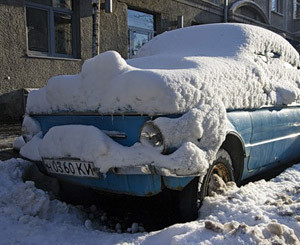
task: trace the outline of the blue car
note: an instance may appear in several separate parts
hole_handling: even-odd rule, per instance
[[[177,196],[179,212],[183,221],[197,219],[198,210],[204,197],[218,191],[219,183],[233,181],[239,184],[246,179],[268,170],[293,162],[300,161],[300,107],[298,103],[297,87],[290,91],[279,82],[277,78],[275,85],[264,83],[261,97],[254,98],[257,102],[252,104],[245,100],[254,96],[246,90],[241,96],[249,96],[238,105],[233,97],[232,102],[225,96],[232,96],[228,87],[231,80],[225,82],[224,88],[228,89],[227,95],[216,87],[215,92],[224,103],[224,115],[222,109],[215,110],[218,104],[208,102],[208,111],[199,122],[199,137],[189,136],[189,132],[193,132],[193,117],[186,116],[194,107],[198,110],[192,115],[202,115],[204,105],[191,104],[183,109],[166,111],[167,105],[162,100],[163,113],[148,111],[143,112],[139,111],[143,104],[143,98],[136,99],[140,104],[128,107],[120,113],[113,107],[111,114],[100,110],[76,110],[74,103],[65,108],[53,104],[44,110],[40,109],[31,101],[27,110],[28,116],[40,127],[37,139],[44,142],[39,149],[41,159],[32,157],[40,171],[61,181],[94,189],[104,192],[146,197],[156,195],[167,189],[174,190]],[[156,60],[154,50],[159,50],[159,55],[164,52],[169,37],[187,36],[198,31],[207,34],[204,54],[196,54],[210,61],[225,64],[231,59],[237,70],[233,71],[226,69],[228,73],[252,74],[245,76],[249,83],[259,87],[260,73],[269,65],[276,68],[284,64],[296,74],[299,55],[284,39],[261,28],[235,24],[219,25],[200,27],[193,27],[164,34],[151,41],[142,48],[139,57],[125,62],[139,68],[138,72],[145,72],[145,80],[150,68],[145,69],[139,62],[149,62],[154,70],[152,75],[160,72],[153,62]],[[75,129],[94,130],[95,134],[101,131],[101,137],[106,137],[110,148],[113,146],[125,151],[139,147],[156,148],[156,154],[167,160],[176,162],[181,160],[177,153],[185,143],[190,141],[204,152],[212,152],[213,159],[207,160],[207,166],[197,169],[190,165],[191,169],[187,170],[156,163],[151,157],[143,160],[143,164],[125,165],[115,164],[105,171],[101,171],[101,161],[107,161],[99,155],[99,163],[90,160],[89,156],[81,157],[66,150],[58,151],[66,145],[62,138],[67,137],[72,140],[72,133],[67,134],[68,127]],[[259,40],[260,53],[246,54],[247,64],[243,67],[239,54],[234,52],[252,41],[251,36],[256,31],[257,35],[262,32],[278,39],[278,45],[271,45],[266,40],[266,46],[261,45],[264,39]],[[223,55],[216,56],[215,52],[208,57],[207,49],[217,41],[216,35],[226,35],[234,35],[227,40],[240,48],[230,46]],[[237,40],[240,34],[243,38],[250,27],[251,31],[245,42],[234,43],[230,38]],[[185,67],[183,72],[186,78],[190,69],[195,69],[194,64],[189,68]],[[47,92],[47,107],[51,102],[50,86]],[[192,89],[182,83],[179,91]],[[177,122],[172,127],[173,133],[165,134],[173,122]],[[161,69],[172,70],[164,61]],[[216,137],[213,149],[204,142],[213,142]],[[76,142],[76,147],[82,150],[81,142]],[[189,62],[195,57],[189,53],[183,57],[192,57]],[[47,147],[57,147],[52,151],[47,151]],[[223,129],[215,132],[210,128],[219,128]],[[203,142],[203,134],[210,133]],[[200,65],[197,70],[208,69]],[[23,156],[30,158],[24,149]],[[289,50],[288,55],[284,54],[284,49]],[[170,94],[166,94],[166,100],[170,99]],[[34,101],[34,92],[30,98]],[[176,135],[177,141],[171,140]],[[82,145],[87,142],[82,138]],[[25,138],[30,134],[28,129]],[[131,74],[136,75],[137,69]],[[159,107],[158,102],[153,107]],[[177,43],[182,44],[181,38]],[[221,119],[216,121],[219,114]],[[178,120],[184,123],[179,125]],[[266,49],[263,53],[262,46]],[[182,132],[182,137],[177,138]],[[115,155],[121,154],[115,151]],[[163,50],[156,47],[163,47]],[[75,144],[74,140],[70,145]]]

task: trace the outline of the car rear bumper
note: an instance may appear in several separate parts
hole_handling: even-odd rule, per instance
[[[165,188],[176,190],[182,190],[195,176],[182,177],[173,175],[170,170],[164,169],[160,169],[149,166],[121,168],[115,168],[105,174],[99,174],[99,178],[81,177],[71,176],[49,173],[46,170],[42,162],[35,162],[40,171],[59,180],[65,181],[73,184],[92,188],[96,190],[119,194],[126,194],[136,196],[150,196],[158,194]]]

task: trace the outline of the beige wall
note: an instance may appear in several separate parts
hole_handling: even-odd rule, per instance
[[[100,51],[103,52],[109,50],[117,50],[125,58],[127,58],[127,44],[128,40],[127,27],[127,8],[130,8],[151,13],[156,14],[156,28],[157,34],[177,28],[177,16],[182,15],[184,16],[184,26],[189,26],[193,23],[214,23],[223,21],[223,8],[219,6],[207,4],[205,0],[203,5],[202,1],[169,0],[113,0],[113,13],[105,13],[104,8],[100,12]],[[100,1],[104,4],[104,0]]]
[[[79,72],[84,59],[91,57],[92,25],[91,9],[86,0],[77,1],[80,11],[80,18],[78,18],[78,29],[80,33],[80,50],[78,59],[63,59],[51,58],[29,57],[27,53],[25,13],[24,1],[5,0],[7,1],[0,0],[0,45],[1,49],[0,56],[0,61],[1,65],[0,72],[0,120],[9,117],[19,118],[22,113],[23,108],[22,98],[18,97],[22,94],[15,91],[24,88],[36,88],[44,86],[49,78],[56,75],[65,74],[73,74]]]
[[[44,86],[50,77],[61,74],[73,74],[78,73],[84,60],[92,56],[92,9],[91,0],[73,0],[78,8],[77,18],[78,36],[78,48],[79,54],[77,59],[65,59],[49,58],[29,57],[27,53],[25,16],[25,0],[0,0],[0,62],[1,66],[0,71],[0,121],[9,118],[20,118],[23,113],[23,103],[22,88],[31,88]],[[99,19],[99,49],[101,53],[108,50],[116,50],[125,58],[127,58],[127,47],[128,43],[127,24],[127,8],[130,8],[155,14],[156,20],[156,34],[177,28],[177,16],[181,15],[184,16],[184,26],[189,26],[193,24],[215,23],[224,21],[224,0],[113,0],[113,13],[105,13],[104,6],[105,0],[100,0]],[[284,1],[284,15],[279,15],[270,11],[270,6],[271,0],[252,0],[257,3],[263,11],[271,26],[264,26],[278,32],[286,32],[290,38],[294,37],[293,33],[298,32],[300,37],[300,21],[293,20],[292,12],[293,10],[292,1]],[[246,18],[239,18],[235,21],[257,24]],[[238,0],[229,0],[229,9]]]

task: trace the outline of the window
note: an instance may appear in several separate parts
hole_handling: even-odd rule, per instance
[[[74,39],[74,17],[72,0],[26,0],[26,21],[27,27],[28,49],[28,53],[34,55],[48,56],[65,57],[75,57]]]
[[[272,0],[272,4],[271,9],[273,12],[281,13],[282,15],[283,11],[283,1],[281,0]]]
[[[150,40],[154,35],[154,15],[142,12],[129,9],[128,9],[127,13],[128,35],[128,57],[131,58],[136,54],[140,47]]]
[[[294,0],[294,5],[293,18],[295,19],[299,19],[300,17],[300,0]]]

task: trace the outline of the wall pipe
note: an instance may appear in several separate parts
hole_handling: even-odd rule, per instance
[[[93,26],[92,43],[92,55],[93,57],[99,54],[99,49],[98,34],[99,30],[98,23],[99,15],[98,17],[99,1],[97,0],[92,0],[92,5],[93,11],[92,16],[93,22]]]
[[[224,0],[224,23],[227,23],[228,21],[228,0]]]

